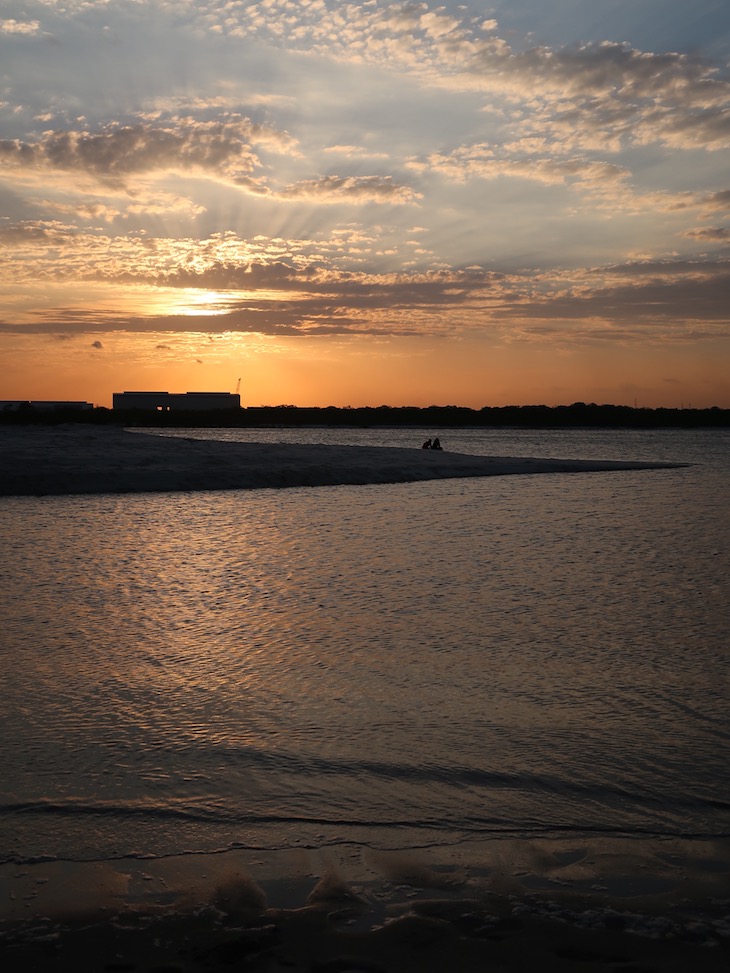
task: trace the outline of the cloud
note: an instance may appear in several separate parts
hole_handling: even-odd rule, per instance
[[[91,192],[85,193],[81,198],[75,197],[72,202],[64,202],[58,199],[37,198],[33,201],[37,207],[49,212],[55,212],[85,223],[103,223],[110,224],[118,220],[127,220],[134,216],[148,217],[174,214],[184,219],[193,220],[205,213],[207,209],[202,205],[186,198],[154,188],[148,189],[136,186],[133,201],[126,196],[116,197],[115,201],[119,205],[112,205],[109,198],[94,197]]]
[[[730,334],[730,310],[726,299],[730,288],[730,259],[677,259],[632,261],[588,269],[498,272],[475,265],[467,270],[390,273],[336,271],[317,260],[305,263],[303,254],[295,259],[236,263],[187,261],[181,247],[179,266],[166,272],[140,268],[105,278],[118,292],[123,286],[154,286],[158,293],[180,293],[177,306],[191,300],[196,314],[118,313],[114,308],[89,310],[55,305],[50,316],[38,315],[23,324],[2,323],[0,331],[30,333],[104,331],[155,333],[193,332],[214,334],[239,332],[272,336],[303,335],[451,336],[488,331],[506,341],[559,341],[565,347],[588,342],[704,341]],[[205,297],[204,305],[189,296],[197,292]],[[171,347],[164,341],[156,349],[166,352]],[[151,254],[163,252],[159,240]]]
[[[384,159],[388,159],[388,153],[373,150],[357,145],[351,145],[347,144],[343,145],[338,144],[325,147],[324,151],[325,153],[342,155],[354,159],[371,158]]]
[[[355,177],[325,176],[315,180],[303,180],[284,189],[279,195],[284,199],[303,199],[321,202],[346,202],[354,204],[373,202],[400,204],[411,204],[422,198],[420,194],[409,187],[397,184],[390,176],[367,176]]]
[[[307,289],[311,280],[315,278],[318,272],[316,267],[312,265],[308,267],[298,263],[275,261],[268,263],[253,261],[244,265],[236,264],[228,264],[216,261],[204,269],[189,267],[178,267],[169,273],[156,276],[155,283],[166,287],[199,289],[217,291],[286,291]]]
[[[198,119],[192,116],[151,117],[129,124],[114,122],[101,126],[96,131],[76,130],[47,131],[35,141],[17,139],[0,141],[0,166],[7,169],[60,171],[71,175],[81,173],[111,188],[132,191],[135,177],[170,172],[197,173],[263,194],[268,192],[261,179],[251,176],[262,165],[252,146],[259,143],[282,152],[291,142],[290,137],[240,116],[225,115],[213,120]]]
[[[398,205],[415,203],[421,196],[413,189],[395,182],[391,176],[344,176],[330,175],[298,181],[277,191],[261,176],[262,163],[252,147],[253,142],[261,142],[282,152],[291,142],[289,137],[239,116],[210,121],[200,120],[189,115],[162,120],[152,118],[132,124],[110,123],[93,132],[84,130],[46,132],[34,142],[17,140],[0,140],[0,169],[23,174],[53,172],[62,172],[66,179],[76,180],[76,189],[92,195],[91,186],[83,184],[80,177],[86,177],[112,191],[143,198],[137,205],[127,203],[123,210],[99,202],[77,210],[79,214],[109,220],[133,214],[177,211],[190,216],[201,215],[205,208],[165,192],[153,191],[138,177],[163,177],[172,172],[201,175],[258,196],[292,200],[355,204],[374,202]],[[54,200],[49,205],[61,212],[69,212],[72,208]]]
[[[558,185],[573,184],[582,189],[599,189],[624,183],[630,176],[629,169],[612,163],[584,158],[522,157],[499,157],[496,150],[484,143],[471,146],[462,146],[452,150],[449,154],[433,153],[424,160],[410,160],[407,166],[420,172],[436,173],[461,183],[471,178],[492,180],[501,177],[525,179],[545,185]]]
[[[704,211],[712,212],[717,211],[730,212],[730,189],[707,194],[703,193],[699,195],[698,203]]]
[[[602,146],[614,152],[622,145],[657,143],[680,148],[718,150],[730,145],[727,114],[730,86],[716,67],[688,54],[647,52],[623,43],[605,41],[553,49],[541,45],[518,51],[496,34],[499,25],[494,19],[458,18],[441,7],[433,9],[426,3],[384,4],[347,4],[345,17],[340,4],[293,4],[283,0],[267,0],[265,16],[261,3],[237,8],[236,16],[220,26],[233,36],[256,38],[312,55],[412,74],[422,83],[455,91],[484,93],[491,111],[500,100],[513,109],[523,103],[536,130],[549,131],[555,138],[568,139],[573,149]],[[217,16],[208,8],[206,18]]]
[[[629,283],[610,282],[608,286],[601,286],[600,275],[596,286],[592,286],[588,278],[576,285],[548,293],[542,299],[521,301],[502,308],[502,315],[523,320],[538,318],[544,320],[599,322],[613,326],[622,325],[625,337],[634,333],[638,337],[656,340],[694,340],[730,336],[730,310],[727,299],[730,288],[730,262],[712,262],[706,267],[701,263],[692,264],[667,262],[662,265],[651,263],[607,270],[605,276],[622,275],[623,270],[635,278]],[[687,324],[702,321],[701,327],[688,329]],[[603,332],[608,336],[615,335],[611,330]]]
[[[615,153],[626,147],[658,144],[678,149],[715,151],[730,146],[730,131],[727,112],[730,101],[730,83],[711,65],[680,54],[654,54],[635,50],[626,45],[605,43],[573,49],[536,48],[520,53],[511,51],[487,52],[472,62],[472,70],[446,76],[448,86],[482,89],[491,96],[485,108],[494,113],[494,99],[502,99],[509,108],[505,129],[524,142],[531,139],[561,153],[588,150]]]
[[[68,226],[57,221],[42,220],[32,221],[22,221],[11,223],[6,219],[0,221],[0,247],[15,248],[26,246],[40,245],[44,247],[50,244],[55,245],[68,244],[77,234],[75,228]]]
[[[724,244],[730,244],[730,227],[714,227],[696,228],[686,231],[684,236],[693,239],[704,241],[718,242]]]
[[[29,36],[39,33],[40,29],[40,24],[38,20],[28,21],[18,21],[14,19],[5,19],[0,21],[0,34],[17,35],[25,35]]]

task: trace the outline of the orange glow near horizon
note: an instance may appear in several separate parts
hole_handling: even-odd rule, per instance
[[[352,406],[455,405],[478,409],[484,406],[543,404],[552,406],[581,401],[647,407],[730,407],[722,358],[689,367],[681,347],[665,349],[646,360],[627,349],[623,355],[596,349],[549,359],[541,349],[487,346],[483,341],[424,342],[419,339],[393,339],[380,343],[351,340],[328,347],[315,338],[266,339],[258,336],[190,334],[178,335],[116,335],[99,340],[99,348],[90,339],[45,342],[45,353],[36,359],[22,341],[7,355],[0,399],[84,400],[110,408],[113,392],[130,390],[201,391],[234,391],[241,377],[241,405]],[[691,377],[685,382],[664,382],[660,376],[681,366]]]

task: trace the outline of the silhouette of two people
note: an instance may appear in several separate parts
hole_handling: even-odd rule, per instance
[[[442,447],[440,443],[440,439],[437,437],[433,439],[430,438],[425,441],[422,446],[423,449],[442,450]]]

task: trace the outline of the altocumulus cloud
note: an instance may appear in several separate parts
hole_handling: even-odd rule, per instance
[[[440,8],[433,10],[425,3],[348,5],[346,18],[340,4],[294,4],[286,0],[268,0],[265,14],[261,3],[239,8],[234,22],[206,5],[205,22],[218,18],[220,29],[236,36],[265,38],[267,42],[303,52],[403,70],[430,84],[448,89],[483,93],[506,100],[514,119],[521,103],[528,107],[521,124],[525,131],[540,130],[578,146],[616,148],[619,142],[635,144],[661,143],[686,148],[720,149],[730,144],[726,111],[730,97],[728,84],[711,64],[686,54],[645,52],[626,43],[606,41],[557,50],[540,45],[518,51],[498,35],[498,21],[479,17],[459,19]]]
[[[267,191],[261,182],[252,178],[252,173],[261,166],[253,145],[259,143],[282,150],[292,141],[283,134],[239,116],[231,116],[213,120],[202,120],[187,115],[167,119],[148,119],[131,124],[111,122],[95,131],[52,131],[44,133],[37,141],[0,140],[0,165],[26,170],[59,170],[65,173],[84,173],[111,187],[126,188],[131,177],[142,174],[167,173],[171,171],[196,172],[261,194]]]
[[[24,35],[28,36],[37,34],[40,30],[40,24],[38,20],[28,21],[18,21],[14,19],[5,19],[0,21],[0,34],[17,35]]]
[[[322,202],[386,202],[396,204],[404,204],[413,203],[422,198],[420,194],[407,186],[399,185],[389,176],[382,177],[378,176],[350,177],[326,176],[315,180],[303,180],[284,189],[281,193],[283,199],[310,199]]]

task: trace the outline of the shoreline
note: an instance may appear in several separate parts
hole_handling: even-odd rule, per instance
[[[70,425],[54,427],[0,427],[0,496],[56,496],[61,495],[258,489],[416,482],[435,479],[553,473],[576,473],[677,468],[683,464],[655,462],[601,461],[479,456],[426,450],[383,447],[237,443],[167,436],[115,428]]]
[[[6,970],[88,971],[105,969],[174,973],[253,969],[267,973],[433,973],[454,969],[464,973],[571,971],[575,973],[721,973],[730,961],[730,920],[727,907],[729,850],[728,841],[613,838],[581,839],[488,840],[440,850],[445,859],[435,860],[436,850],[382,851],[348,844],[278,851],[231,849],[214,854],[182,854],[156,859],[143,857],[81,863],[62,860],[0,866],[0,888],[5,906],[0,912],[0,960]]]

